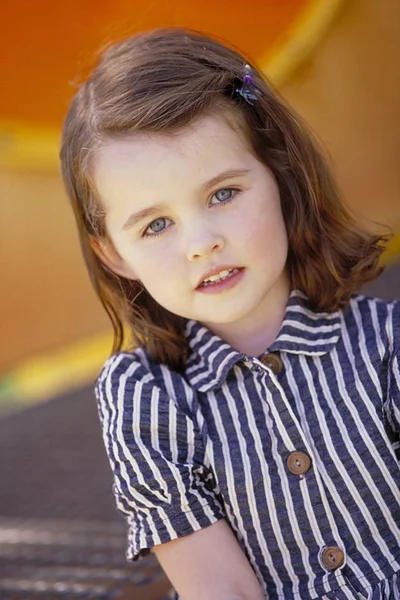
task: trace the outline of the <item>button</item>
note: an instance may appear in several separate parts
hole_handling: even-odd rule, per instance
[[[295,451],[290,453],[287,459],[287,466],[289,471],[293,474],[298,475],[302,475],[308,472],[311,467],[312,463],[311,458],[305,453],[301,451]]]
[[[336,546],[329,546],[323,550],[321,557],[322,563],[326,569],[331,571],[336,569],[342,566],[344,562],[345,555],[342,549]]]
[[[275,353],[268,353],[261,357],[261,362],[272,370],[274,374],[278,374],[283,368],[283,364],[281,358]]]

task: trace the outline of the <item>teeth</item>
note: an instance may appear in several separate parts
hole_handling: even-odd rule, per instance
[[[214,282],[218,281],[221,281],[225,279],[230,275],[234,273],[238,272],[238,269],[231,269],[227,270],[223,270],[217,274],[209,277],[203,281],[203,285],[208,285],[206,284]]]
[[[229,272],[230,274],[231,270],[224,270],[219,273],[211,276],[205,280],[206,282],[209,281],[217,281],[222,279],[229,275]]]

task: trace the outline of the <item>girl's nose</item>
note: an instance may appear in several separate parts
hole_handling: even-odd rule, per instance
[[[200,258],[209,258],[214,252],[220,252],[224,248],[225,244],[223,240],[222,236],[212,233],[208,233],[201,236],[191,240],[188,244],[187,249],[187,258],[191,261],[196,260]]]

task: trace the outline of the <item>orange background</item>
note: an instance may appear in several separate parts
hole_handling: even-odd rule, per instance
[[[172,2],[161,0],[153,0],[138,2],[123,0],[70,0],[66,2],[57,2],[53,0],[37,0],[33,2],[18,0],[11,0],[2,10],[0,28],[0,55],[8,60],[1,60],[0,75],[2,84],[0,98],[0,118],[59,127],[67,110],[68,102],[74,91],[72,83],[77,77],[85,74],[92,63],[94,51],[109,41],[136,31],[168,26],[184,26],[218,35],[241,48],[254,58],[259,60],[284,35],[287,27],[305,6],[311,3],[304,0],[246,0],[179,0]]]

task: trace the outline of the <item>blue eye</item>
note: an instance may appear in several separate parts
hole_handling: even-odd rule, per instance
[[[223,204],[228,202],[232,200],[238,192],[238,190],[233,188],[224,188],[219,190],[214,194],[212,198],[216,198],[218,202],[212,202],[212,204]]]
[[[149,226],[154,233],[157,233],[163,229],[164,229],[163,224],[164,222],[164,226],[166,220],[163,218],[159,218],[151,223]]]
[[[149,224],[149,225],[146,229],[143,234],[143,237],[149,236],[148,237],[160,234],[164,232],[167,227],[166,226],[167,219],[163,218],[158,218]]]

